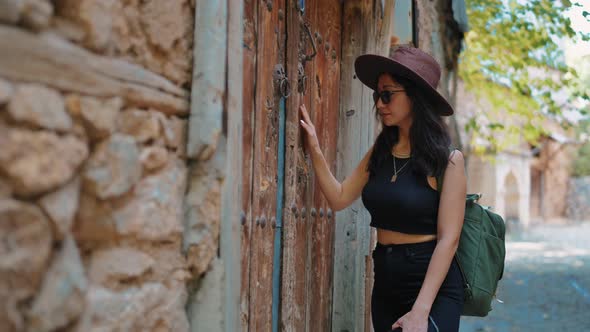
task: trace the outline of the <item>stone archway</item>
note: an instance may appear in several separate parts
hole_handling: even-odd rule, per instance
[[[504,215],[508,230],[518,226],[520,222],[520,197],[517,179],[513,172],[509,172],[504,181],[504,198],[505,208]]]

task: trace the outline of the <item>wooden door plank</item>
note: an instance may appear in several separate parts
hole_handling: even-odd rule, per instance
[[[303,207],[307,213],[301,225],[301,234],[305,237],[305,241],[302,245],[301,250],[305,258],[305,266],[303,270],[305,281],[305,289],[301,291],[304,295],[304,307],[305,317],[301,323],[303,331],[309,331],[310,326],[311,292],[312,275],[311,254],[312,247],[310,244],[312,240],[311,225],[317,221],[319,217],[319,209],[314,203],[314,193],[317,180],[313,172],[313,166],[311,160],[310,155],[306,153],[303,165],[305,166],[307,171],[306,175],[307,185],[303,193]],[[313,124],[320,144],[322,144],[320,136],[322,124],[316,117],[315,109],[316,105],[314,101],[314,83],[316,69],[315,60],[315,56],[303,62],[304,66],[305,80],[304,101]],[[301,35],[302,39],[300,53],[305,56],[313,54],[313,43],[315,43],[317,53],[317,43],[315,42],[314,29],[313,25],[315,16],[315,12],[314,8],[309,1],[305,1],[306,9],[305,11],[304,22],[307,28],[303,29]]]
[[[303,153],[302,136],[303,132],[299,123],[299,105],[303,102],[309,105],[309,93],[305,94],[298,91],[298,63],[305,46],[302,43],[302,33],[301,16],[298,5],[299,0],[287,0],[286,14],[287,26],[286,70],[292,89],[292,94],[286,101],[287,117],[286,121],[285,188],[285,201],[283,215],[283,245],[281,303],[281,331],[304,331],[306,319],[306,308],[305,303],[307,286],[306,281],[307,249],[307,227],[305,221],[309,219],[309,209],[303,210],[308,190],[309,166]]]
[[[228,0],[228,27],[226,109],[226,123],[227,151],[225,172],[226,176],[222,197],[223,202],[221,216],[220,239],[220,253],[224,266],[225,276],[223,284],[225,289],[224,300],[224,326],[226,331],[236,331],[241,327],[240,318],[241,268],[241,231],[239,221],[242,208],[242,198],[244,191],[243,182],[243,149],[241,145],[243,138],[243,115],[242,111],[243,93],[243,1],[239,0]]]
[[[373,23],[372,6],[374,1],[365,0],[345,2],[343,10],[341,74],[341,99],[338,126],[337,179],[341,181],[352,172],[368,149],[366,127],[367,117],[373,116],[370,105],[363,104],[363,93],[364,89],[361,82],[354,76],[354,61],[356,57],[366,52],[366,39],[371,37],[367,32],[367,26]],[[368,228],[368,220],[361,218],[363,207],[361,201],[357,200],[348,208],[336,214],[335,247],[336,256],[334,262],[334,281],[332,331],[363,331],[365,324],[365,259],[368,249],[368,245],[363,230]]]
[[[242,176],[242,184],[243,188],[241,224],[242,226],[241,249],[241,280],[240,303],[240,317],[241,331],[248,331],[249,320],[250,316],[250,284],[251,230],[253,226],[252,219],[252,196],[253,130],[253,123],[254,119],[256,75],[255,71],[257,47],[256,43],[257,35],[257,1],[251,0],[246,0],[244,4],[244,10],[243,55],[243,83],[242,87],[243,93],[242,111],[243,113],[242,121],[243,125],[242,138],[242,167],[243,171]]]
[[[359,244],[359,247],[356,253],[357,261],[365,264],[360,264],[362,269],[357,270],[358,282],[355,286],[357,292],[362,294],[359,304],[361,305],[358,309],[356,326],[362,326],[366,328],[367,324],[370,323],[370,317],[372,285],[372,267],[373,269],[372,259],[369,255],[371,248],[371,230],[368,226],[370,222],[370,215],[366,209],[362,207],[359,212],[358,216],[360,221],[356,226],[356,231]],[[360,142],[363,153],[374,143],[372,139],[374,132],[371,127],[375,124],[374,117],[375,108],[368,108],[373,103],[369,100],[371,92],[368,88],[361,84],[362,96],[360,100],[363,107],[363,116],[361,119],[361,138]],[[377,26],[381,26],[381,10],[376,8],[366,1],[363,3],[366,23],[363,33],[365,42],[363,53],[379,53],[376,51],[377,37]]]
[[[349,174],[372,145],[376,137],[377,123],[375,119],[371,91],[360,83],[354,75],[353,63],[357,56],[366,53],[387,55],[389,43],[394,2],[390,0],[383,2],[384,9],[372,0],[363,0],[356,2],[345,2],[343,14],[341,89],[341,102],[339,124],[338,151],[338,179],[342,180]],[[350,330],[361,331],[370,329],[370,298],[372,287],[372,261],[369,256],[374,244],[374,231],[369,226],[370,216],[359,199],[351,207],[337,214],[335,238],[335,251],[338,255],[334,262],[334,286],[333,331]]]
[[[388,56],[393,24],[395,4],[395,0],[387,0],[383,2],[385,8],[378,8],[372,7],[374,12],[368,21],[366,32],[367,36],[374,36],[366,39],[367,41],[364,52]],[[364,221],[357,225],[357,231],[360,242],[361,253],[359,251],[359,259],[365,259],[364,282],[365,286],[364,293],[364,320],[365,331],[369,331],[372,326],[370,311],[371,294],[373,286],[373,262],[369,252],[374,248],[376,241],[376,233],[375,229],[368,227],[370,220],[370,214],[364,207],[360,212],[360,219]],[[362,102],[367,109],[366,115],[363,117],[362,128],[363,133],[361,143],[364,147],[364,151],[368,150],[373,144],[380,129],[379,124],[374,115],[375,109],[369,107],[373,105],[372,94],[372,90],[363,85]],[[365,1],[365,12],[371,12],[371,4]]]
[[[257,43],[254,138],[253,146],[254,150],[253,162],[252,213],[253,222],[251,242],[250,273],[250,310],[249,331],[270,331],[272,327],[272,279],[274,240],[274,229],[272,225],[276,211],[276,195],[278,124],[278,116],[279,98],[277,84],[273,80],[273,75],[276,65],[282,63],[283,59],[281,53],[284,48],[284,28],[279,18],[280,12],[284,12],[284,3],[280,1],[260,3],[257,9]]]
[[[335,171],[339,97],[340,67],[339,63],[341,38],[341,3],[337,0],[312,0],[307,2],[313,16],[311,22],[318,52],[314,60],[314,71],[310,81],[311,86],[313,117],[315,122],[322,151],[332,172]],[[333,213],[328,205],[316,179],[313,192],[312,205],[318,212],[317,218],[311,220],[310,227],[310,275],[308,304],[309,308],[308,323],[308,331],[330,331],[331,319],[334,225]]]

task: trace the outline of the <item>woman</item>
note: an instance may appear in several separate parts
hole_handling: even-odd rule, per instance
[[[371,302],[372,321],[376,332],[395,330],[407,332],[458,331],[463,301],[463,280],[454,255],[457,248],[464,215],[466,187],[463,155],[458,151],[449,152],[450,138],[442,117],[453,113],[452,107],[436,90],[440,76],[440,67],[432,57],[419,49],[407,46],[399,46],[390,58],[374,55],[363,55],[355,60],[356,75],[362,83],[373,89],[377,117],[381,120],[382,130],[372,147],[349,176],[340,184],[331,173],[320,149],[315,130],[304,105],[299,108],[302,116],[301,125],[305,132],[306,146],[322,191],[333,210],[345,209],[362,194],[362,201],[371,214],[371,226],[377,229],[377,244],[372,254],[374,262],[374,284]],[[436,177],[444,176],[443,189],[438,193]]]

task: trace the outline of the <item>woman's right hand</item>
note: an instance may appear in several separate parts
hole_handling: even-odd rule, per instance
[[[311,120],[304,104],[301,104],[299,108],[302,118],[300,119],[300,123],[306,133],[305,141],[305,145],[308,153],[310,153],[314,151],[319,150],[319,142],[316,133],[315,128]]]

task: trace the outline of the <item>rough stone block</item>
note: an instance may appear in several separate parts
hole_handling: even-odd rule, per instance
[[[215,174],[208,171],[206,164],[208,163],[203,162],[198,165],[192,170],[189,182],[189,191],[185,199],[187,209],[183,244],[189,268],[195,277],[198,277],[208,269],[210,263],[217,254],[218,243],[220,224],[221,183]]]
[[[175,331],[182,332],[189,331],[188,321],[184,307],[187,296],[184,284],[175,284],[172,288],[168,288],[158,283],[146,283],[138,287],[132,287],[120,292],[113,291],[93,285],[88,293],[88,307],[74,330],[78,332],[93,331]]]
[[[118,97],[102,100],[98,98],[90,97],[86,97],[71,96],[67,99],[68,108],[71,113],[78,113],[90,138],[96,141],[107,137],[115,132],[117,117],[123,105],[123,100]]]
[[[124,2],[112,0],[57,0],[56,5],[57,12],[63,17],[70,20],[85,31],[83,43],[88,47],[96,51],[116,56],[122,56],[170,79],[181,86],[190,81],[192,60],[192,39],[194,23],[193,12],[188,0],[148,1],[134,1]]]
[[[66,111],[64,101],[61,95],[55,90],[36,84],[23,84],[17,86],[8,106],[8,113],[16,121],[23,122],[38,128],[42,128],[64,132],[72,129],[72,120]]]
[[[45,276],[41,290],[35,299],[31,309],[28,313],[28,327],[30,331],[49,332],[65,327],[76,319],[83,311],[85,303],[85,293],[87,289],[87,281],[78,249],[75,242],[71,236],[67,236],[64,241],[61,249]]]
[[[13,85],[9,82],[0,78],[0,107],[5,104],[8,103],[10,99],[14,92],[14,90]]]
[[[65,184],[75,173],[88,156],[88,146],[77,137],[70,135],[59,136],[51,132],[41,131],[32,131],[0,126],[0,168],[10,181],[16,195],[28,197],[44,193]]]
[[[78,208],[81,185],[80,177],[76,177],[76,178],[57,190],[44,196],[40,199],[39,204],[50,218],[52,222],[54,237],[59,240],[64,239],[66,235],[70,233],[73,224],[74,218]]]
[[[136,249],[128,247],[114,247],[116,248],[100,249],[92,253],[89,266],[89,278],[93,284],[101,285],[105,287],[116,288],[122,283],[127,283],[131,280],[136,280],[149,271],[150,271],[154,264],[154,260],[148,255]]]
[[[154,146],[150,146],[142,149],[140,157],[141,162],[143,166],[146,171],[151,171],[156,170],[162,167],[167,163],[168,159],[168,151],[164,147]]]
[[[120,113],[117,120],[117,128],[119,132],[132,136],[140,143],[157,140],[161,135],[161,118],[165,117],[161,114],[151,110],[129,109]]]
[[[142,172],[138,148],[134,140],[131,136],[116,134],[98,145],[86,164],[83,176],[84,180],[84,187],[101,199],[105,199],[120,196],[129,191],[140,179]]]
[[[0,246],[0,299],[0,324],[8,330],[21,330],[25,327],[21,304],[31,299],[39,287],[49,259],[51,251],[52,240],[49,222],[40,209],[34,205],[10,199],[2,199],[0,203],[0,243],[4,244]]]
[[[178,241],[182,234],[183,199],[186,185],[186,168],[183,162],[178,159],[171,159],[164,168],[142,178],[126,196],[118,200],[101,200],[86,194],[82,194],[75,233],[80,240],[101,241],[106,241],[115,237],[130,238],[139,241],[158,242],[162,241],[173,242]]]

